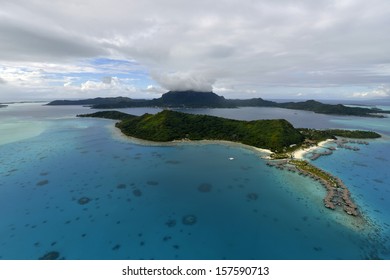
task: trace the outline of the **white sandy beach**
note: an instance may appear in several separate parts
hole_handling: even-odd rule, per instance
[[[307,148],[303,149],[299,149],[293,152],[292,154],[293,158],[302,160],[305,154],[313,151],[326,145],[326,144],[335,141],[332,139],[327,139],[327,140],[319,142],[316,146],[314,146]]]

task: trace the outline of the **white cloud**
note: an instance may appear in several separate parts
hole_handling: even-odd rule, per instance
[[[163,87],[168,90],[173,91],[184,91],[191,90],[203,92],[208,92],[213,90],[212,86],[216,80],[203,74],[199,73],[192,73],[174,72],[176,73],[164,74],[154,74],[153,76],[156,81]]]
[[[390,23],[390,0],[340,0],[318,1],[307,0],[247,1],[234,1],[226,0],[214,1],[200,0],[191,2],[172,0],[163,1],[151,0],[138,1],[106,0],[95,1],[89,0],[48,1],[15,0],[2,3],[0,15],[0,66],[19,68],[31,74],[38,69],[43,69],[46,73],[28,77],[27,73],[1,74],[2,79],[24,91],[28,86],[40,88],[48,85],[54,92],[57,86],[79,86],[84,83],[83,88],[105,90],[111,95],[113,88],[101,85],[100,76],[119,76],[123,84],[130,84],[122,76],[141,68],[147,73],[153,73],[152,78],[166,89],[192,89],[206,91],[213,89],[234,88],[234,91],[223,91],[228,95],[250,96],[270,92],[294,96],[298,90],[290,88],[310,89],[323,89],[360,87],[373,88],[381,84],[389,85],[390,53],[390,34],[386,28]],[[104,75],[69,81],[64,78],[50,77],[53,73],[57,75],[61,72],[65,78],[68,73],[95,73]],[[132,65],[128,64],[107,63],[93,66],[92,59],[106,57],[136,62]],[[139,88],[145,88],[145,84],[155,83],[148,77],[134,74],[131,78],[147,80]],[[323,90],[319,95],[326,93],[331,97],[332,93],[341,91]],[[273,89],[278,86],[278,93]]]
[[[103,91],[119,94],[124,93],[128,94],[128,92],[135,92],[136,88],[133,86],[125,83],[120,79],[117,77],[105,77],[100,81],[95,81],[89,80],[83,83],[81,83],[80,87],[81,91],[96,91],[105,92]]]
[[[385,85],[382,85],[374,89],[365,91],[357,92],[353,93],[352,96],[352,97],[357,98],[367,98],[365,99],[374,98],[386,98],[390,97],[390,87]]]
[[[166,90],[165,90],[160,87],[152,85],[148,85],[145,90],[144,88],[142,91],[145,92],[155,94],[161,94],[166,92]]]

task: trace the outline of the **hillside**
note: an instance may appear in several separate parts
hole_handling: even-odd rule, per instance
[[[165,110],[154,115],[149,114],[145,114],[139,117],[129,116],[127,119],[120,115],[122,120],[115,125],[126,135],[146,140],[162,142],[185,139],[192,140],[224,140],[238,142],[256,147],[269,149],[273,151],[281,150],[293,144],[299,145],[303,142],[304,138],[290,123],[285,120],[271,120],[241,121],[203,115],[193,115],[169,110]],[[79,117],[107,117],[114,116],[112,111],[83,115]]]
[[[170,107],[191,107],[195,108],[208,107],[228,107],[225,98],[216,94],[212,92],[206,92],[184,91],[170,91],[162,95],[162,97],[156,100],[163,106]]]

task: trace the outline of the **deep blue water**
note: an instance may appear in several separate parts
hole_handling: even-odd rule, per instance
[[[75,259],[345,259],[383,258],[389,259],[389,210],[390,189],[388,177],[389,140],[387,136],[382,139],[372,141],[358,152],[339,150],[332,156],[320,158],[315,164],[341,177],[350,188],[353,196],[375,226],[375,230],[359,231],[349,225],[352,218],[324,209],[322,201],[325,192],[321,186],[307,178],[268,167],[258,153],[244,148],[213,144],[181,144],[174,146],[150,146],[137,144],[118,136],[113,130],[114,121],[94,119],[78,119],[73,116],[90,110],[79,106],[50,107],[37,104],[16,104],[0,110],[0,139],[6,139],[0,147],[0,259],[36,259],[51,251],[60,252],[60,258]],[[333,117],[280,109],[246,108],[238,109],[186,110],[193,113],[204,113],[239,119],[284,118],[301,127],[323,127],[368,128],[389,134],[390,125],[387,119]],[[153,113],[158,109],[137,108],[124,110],[138,115],[146,111]]]

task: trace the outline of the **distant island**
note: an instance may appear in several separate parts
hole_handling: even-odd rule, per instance
[[[248,107],[272,107],[310,111],[321,114],[342,115],[352,116],[373,117],[383,118],[385,114],[390,113],[390,111],[386,111],[376,108],[351,107],[340,104],[335,105],[322,103],[314,100],[310,100],[299,102],[286,102],[280,103],[272,101],[268,101],[261,98],[245,99],[227,99],[212,92],[178,91],[171,91],[164,94],[159,98],[150,100],[144,99],[133,99],[125,97],[103,98],[98,98],[79,100],[55,100],[46,105],[81,105],[90,106],[95,109],[108,109],[121,108],[144,107],[177,108],[183,107],[188,108],[225,108]]]
[[[8,106],[4,104],[0,104],[0,108],[4,108]]]
[[[270,150],[273,161],[268,163],[269,166],[275,166],[280,169],[296,172],[304,176],[309,176],[314,180],[318,181],[327,189],[327,194],[324,200],[324,207],[334,210],[341,207],[348,215],[360,216],[358,209],[350,197],[350,193],[346,185],[338,178],[312,165],[306,161],[293,157],[295,151],[315,146],[321,141],[328,139],[337,139],[337,136],[351,138],[370,139],[382,137],[381,135],[371,131],[356,131],[333,129],[328,130],[302,129],[294,128],[288,121],[281,119],[271,120],[242,121],[206,115],[195,115],[169,110],[165,110],[156,114],[145,114],[141,116],[136,116],[117,111],[102,111],[89,114],[78,115],[78,117],[92,117],[119,120],[116,125],[125,135],[145,140],[160,142],[168,142],[178,140],[222,140],[241,143],[254,147]],[[340,147],[348,148],[347,140],[339,142]]]

